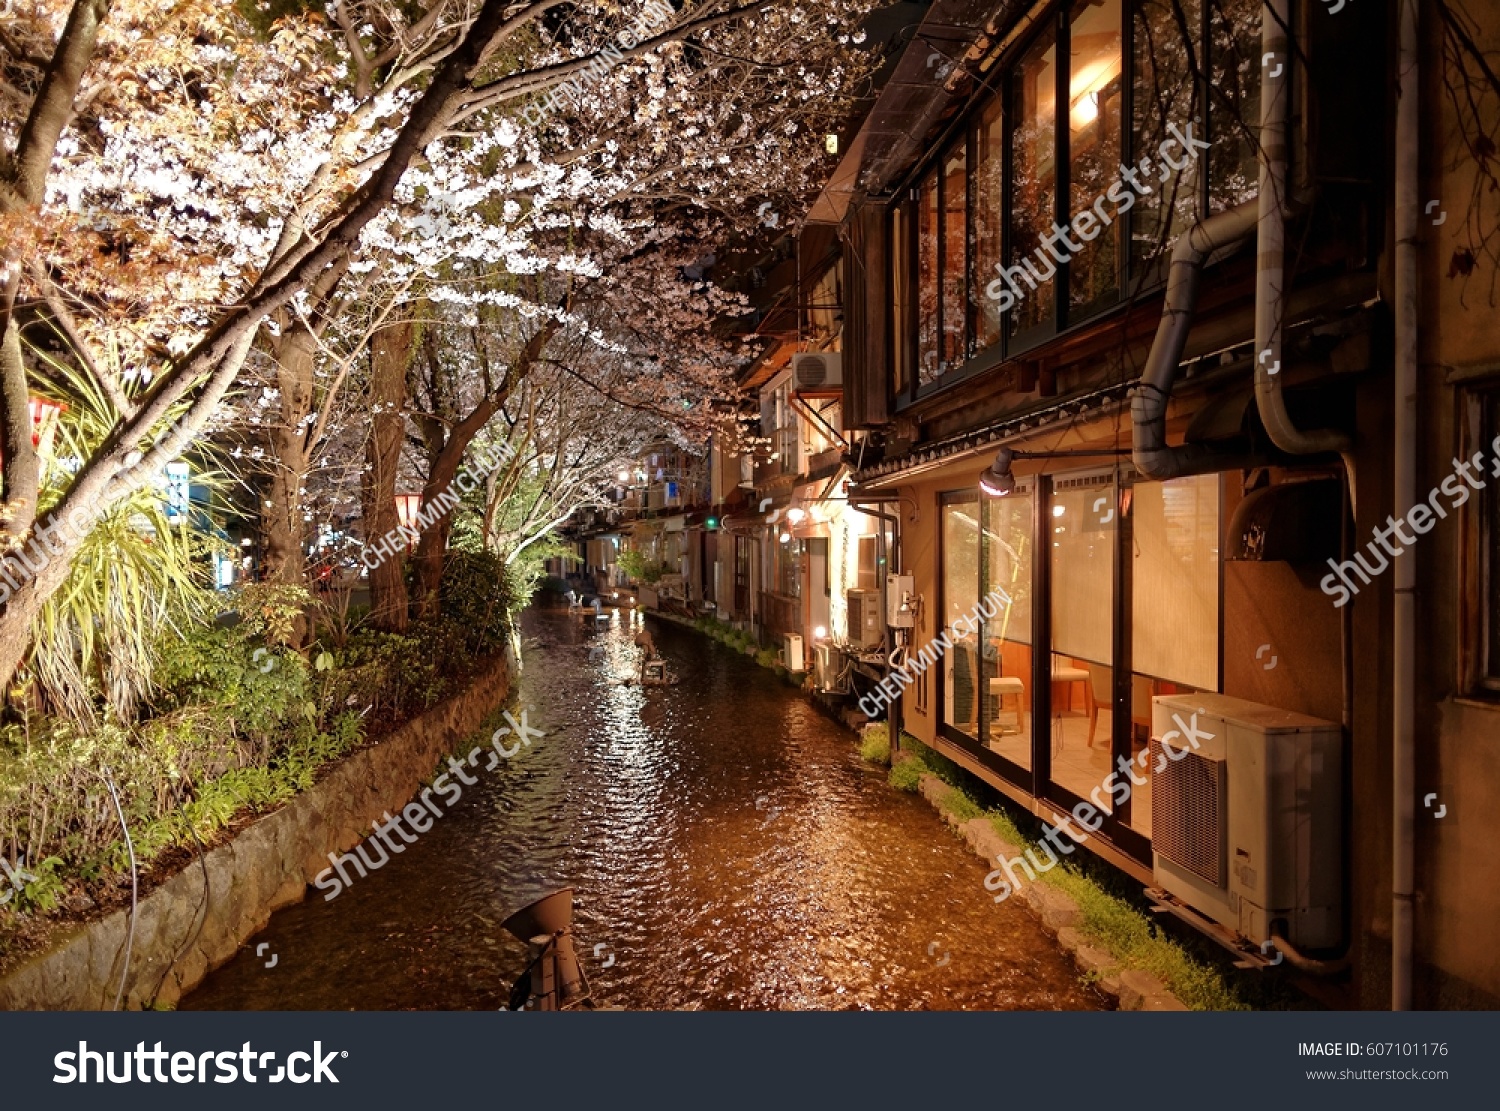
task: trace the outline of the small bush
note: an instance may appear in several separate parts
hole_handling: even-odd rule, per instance
[[[502,557],[490,551],[452,550],[448,554],[439,588],[439,607],[441,615],[462,631],[468,652],[475,655],[488,655],[500,650],[507,643],[511,630],[511,615],[514,601],[506,563]]]

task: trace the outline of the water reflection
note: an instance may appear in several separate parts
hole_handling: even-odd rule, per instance
[[[1079,981],[1070,961],[1020,904],[993,905],[983,888],[984,865],[947,831],[926,803],[891,790],[858,758],[850,737],[768,672],[691,632],[652,624],[676,686],[636,687],[638,616],[616,612],[606,621],[539,611],[526,615],[526,665],[513,700],[547,736],[488,773],[415,845],[329,903],[319,895],[278,915],[254,943],[268,942],[278,964],[267,970],[250,945],[183,1003],[184,1009],[495,1009],[527,961],[526,948],[499,929],[507,914],[553,886],[575,886],[578,945],[597,998],[629,1008],[796,1009],[1097,1008],[1104,999]]]

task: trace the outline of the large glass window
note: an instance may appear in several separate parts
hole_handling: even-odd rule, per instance
[[[1195,33],[1185,46],[1176,14],[1180,11],[1192,32],[1202,24],[1199,0],[1139,0],[1134,9],[1133,40],[1133,154],[1145,184],[1154,191],[1133,201],[1131,262],[1153,277],[1158,276],[1158,260],[1166,258],[1178,237],[1197,218],[1201,160],[1177,149],[1181,142],[1168,129],[1195,128],[1191,138],[1205,138],[1193,77],[1202,67],[1201,36]]]
[[[1010,290],[1018,299],[1010,311],[1012,335],[1050,323],[1053,318],[1054,279],[1059,256],[1052,230],[1056,217],[1056,152],[1055,119],[1057,75],[1057,53],[1054,34],[1047,34],[1034,43],[1017,66],[1012,77],[1012,101],[1015,124],[1012,139],[1011,217],[1010,222]],[[1043,244],[1049,237],[1054,241],[1051,252]]]
[[[944,161],[942,197],[943,284],[942,295],[942,354],[940,373],[961,365],[967,356],[967,338],[966,315],[967,302],[966,155],[961,143]]]
[[[1070,172],[1069,176],[1071,235],[1075,245],[1069,264],[1070,306],[1084,310],[1116,298],[1119,290],[1121,227],[1114,219],[1114,208],[1106,194],[1118,179],[1121,156],[1123,93],[1122,12],[1120,0],[1094,0],[1077,8],[1070,28],[1069,125]]]
[[[981,631],[985,656],[992,664],[989,681],[990,709],[985,738],[986,747],[1023,768],[1031,768],[1032,652],[1032,563],[1033,499],[1030,487],[1022,482],[1012,494],[1002,498],[986,498],[982,504],[984,524],[984,612],[989,614]]]
[[[917,354],[918,386],[925,385],[937,379],[940,373],[939,312],[939,196],[938,177],[935,171],[921,184],[917,206]]]
[[[1490,482],[1479,495],[1480,526],[1478,530],[1480,596],[1484,601],[1480,629],[1480,683],[1488,692],[1500,694],[1500,485]],[[1500,390],[1485,393],[1479,400],[1480,415],[1481,447],[1488,459],[1500,440]],[[1486,473],[1483,465],[1479,471],[1481,477]]]
[[[910,324],[909,273],[911,261],[907,210],[900,205],[891,210],[889,240],[891,269],[889,287],[892,292],[891,354],[896,392],[898,396],[906,392],[911,382],[911,360],[910,349],[906,341]]]
[[[1258,195],[1258,137],[1260,112],[1262,0],[1218,0],[1210,6],[1209,31],[1212,48],[1211,94],[1209,100],[1211,210],[1229,209]]]
[[[1112,764],[1113,649],[1115,596],[1114,552],[1118,521],[1116,486],[1112,473],[1054,478],[1049,521],[1050,536],[1052,641],[1051,648],[1051,705],[1052,781],[1085,800],[1109,775]]]
[[[1220,479],[1215,473],[1160,482],[1138,483],[1131,488],[1132,572],[1132,667],[1130,756],[1145,782],[1134,789],[1129,825],[1149,838],[1152,769],[1140,759],[1150,738],[1152,698],[1195,690],[1218,690],[1219,651]]]
[[[1254,197],[1257,189],[1260,0],[1075,0],[1016,46],[995,75],[995,90],[921,170],[891,223],[897,395],[906,402],[998,344],[1010,355],[1050,338],[1060,324],[1074,324],[1117,304],[1125,289],[1163,281],[1166,257],[1177,237],[1208,208],[1216,211]]]
[[[1004,140],[1000,98],[993,98],[982,110],[974,137],[974,163],[970,191],[972,211],[973,263],[970,285],[970,297],[975,329],[975,350],[982,351],[1000,341],[1002,324],[999,300],[986,295],[986,287],[997,278],[1002,257],[1003,182]]]
[[[945,503],[942,508],[942,599],[941,628],[951,628],[958,618],[974,613],[979,598],[980,508],[977,498],[971,496]],[[980,718],[984,701],[984,688],[992,668],[985,668],[981,634],[976,631],[954,639],[944,658],[944,723],[977,743],[980,736]]]

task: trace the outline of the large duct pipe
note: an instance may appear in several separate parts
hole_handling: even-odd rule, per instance
[[[1190,444],[1169,448],[1166,436],[1167,406],[1195,311],[1203,265],[1210,256],[1243,240],[1255,227],[1258,214],[1256,202],[1251,201],[1196,223],[1176,241],[1171,258],[1161,320],[1131,402],[1133,427],[1133,463],[1144,476],[1160,480],[1208,472],[1234,469],[1256,462],[1236,457],[1208,445]]]
[[[1282,451],[1295,455],[1337,453],[1344,457],[1354,502],[1354,476],[1349,435],[1334,429],[1303,431],[1294,425],[1286,409],[1282,385],[1283,334],[1285,311],[1285,227],[1289,201],[1287,189],[1291,55],[1287,32],[1289,0],[1266,0],[1262,22],[1262,76],[1260,102],[1258,218],[1255,325],[1255,391],[1259,416],[1272,442]]]
[[[1416,498],[1417,386],[1417,239],[1419,131],[1418,102],[1418,13],[1416,0],[1401,0],[1399,12],[1394,201],[1394,357],[1394,514],[1403,519]],[[1414,554],[1408,546],[1394,560],[1392,781],[1393,785],[1392,929],[1392,1010],[1411,1010],[1414,939],[1415,796],[1415,709],[1414,704],[1415,590],[1416,574]]]

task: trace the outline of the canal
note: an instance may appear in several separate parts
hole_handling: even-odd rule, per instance
[[[554,887],[575,886],[577,946],[597,1000],[632,1009],[1098,1009],[1107,1005],[1019,900],[995,905],[982,886],[986,869],[922,800],[887,787],[882,772],[861,762],[851,736],[768,671],[692,631],[648,622],[676,685],[643,688],[634,684],[640,616],[606,610],[607,621],[543,609],[524,615],[524,667],[509,706],[546,734],[491,771],[475,770],[478,782],[414,844],[328,902],[321,891],[273,917],[269,927],[180,1004],[183,1009],[498,1009],[529,958],[525,946],[500,929],[507,914]]]

